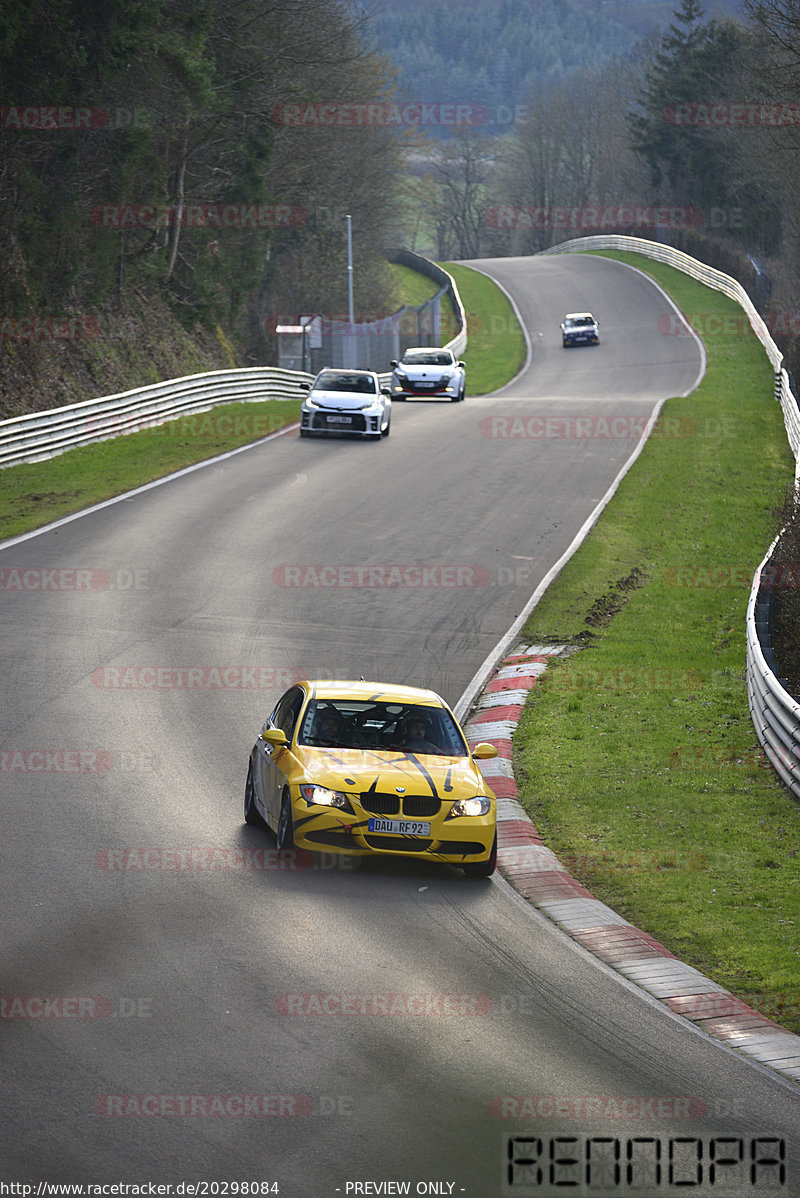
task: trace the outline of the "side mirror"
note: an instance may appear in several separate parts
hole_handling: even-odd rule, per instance
[[[486,742],[481,742],[472,749],[472,757],[480,760],[493,758],[498,755],[498,751],[495,746]]]
[[[266,743],[276,748],[285,748],[288,744],[288,740],[284,731],[276,728],[265,728],[261,734],[261,739]]]
[[[459,361],[457,365],[458,365],[459,368],[463,368],[466,369],[466,365],[464,361]]]
[[[300,382],[298,385],[300,389],[308,391],[310,390],[311,384],[304,382]]]
[[[387,387],[382,387],[381,390],[381,394],[385,396],[391,396],[391,389]]]
[[[394,360],[390,360],[390,367],[394,369],[398,367],[398,361]]]

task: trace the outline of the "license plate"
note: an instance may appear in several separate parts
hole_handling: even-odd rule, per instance
[[[429,382],[421,381],[417,383],[417,387],[424,388],[431,388],[437,385],[433,382]]]
[[[395,820],[370,817],[368,827],[369,832],[373,832],[410,835],[415,836],[430,836],[430,830],[431,826],[429,822],[406,820]]]
[[[352,424],[352,416],[342,416],[328,415],[327,418],[328,423]]]

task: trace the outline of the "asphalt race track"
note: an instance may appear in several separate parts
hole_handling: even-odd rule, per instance
[[[278,1193],[286,1198],[324,1198],[350,1194],[616,1195],[800,1193],[799,1090],[663,1010],[565,937],[497,878],[482,883],[420,862],[366,862],[357,870],[281,861],[269,836],[242,823],[247,753],[279,693],[297,675],[359,677],[433,686],[453,704],[619,473],[657,401],[692,389],[702,364],[694,338],[675,336],[669,301],[644,277],[611,260],[576,256],[481,262],[513,295],[529,330],[533,354],[526,372],[496,396],[458,404],[421,401],[394,405],[391,436],[377,444],[284,435],[1,549],[3,841],[2,1132],[0,1182],[171,1183],[174,1193]],[[558,324],[566,311],[586,308],[600,320],[600,347],[562,350]],[[197,1182],[240,1183],[234,1188],[176,1189]]]

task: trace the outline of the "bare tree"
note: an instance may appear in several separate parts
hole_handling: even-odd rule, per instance
[[[616,63],[606,70],[584,72],[555,83],[540,83],[529,92],[524,118],[501,144],[492,189],[492,245],[509,253],[534,252],[566,238],[596,231],[591,225],[592,213],[603,205],[611,211],[641,202],[645,181],[644,172],[631,151],[625,118],[633,88],[633,69],[630,63]]]
[[[444,144],[433,164],[440,186],[439,209],[437,223],[439,238],[439,252],[442,257],[475,258],[480,255],[486,230],[486,185],[492,161],[493,143],[485,137],[466,131]]]

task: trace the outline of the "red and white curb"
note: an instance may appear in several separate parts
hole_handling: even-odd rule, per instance
[[[494,671],[464,726],[470,746],[483,741],[496,745],[498,757],[480,762],[480,768],[498,799],[498,869],[515,889],[588,950],[680,1015],[688,1018],[707,1033],[793,1079],[800,1081],[800,1037],[781,1027],[669,952],[665,947],[598,900],[567,871],[554,852],[547,847],[520,802],[511,764],[512,738],[528,695],[553,658],[569,651],[565,646],[520,646]]]

